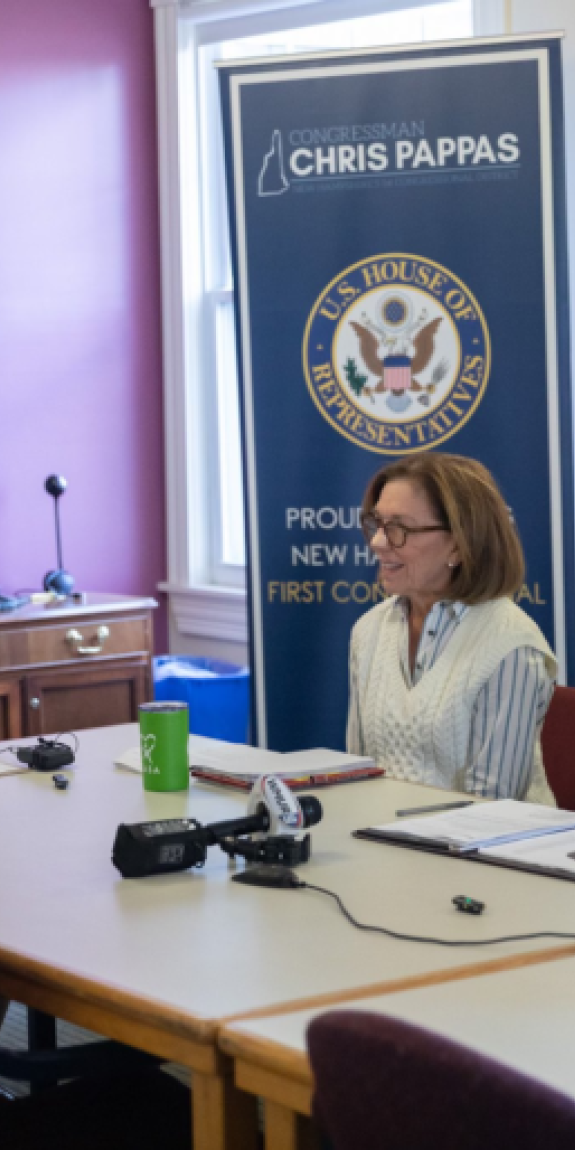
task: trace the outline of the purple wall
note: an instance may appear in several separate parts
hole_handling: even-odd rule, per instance
[[[45,476],[58,471],[69,481],[60,503],[64,561],[79,589],[155,595],[157,582],[166,578],[155,91],[152,11],[144,0],[0,0],[0,591],[40,588],[44,572],[56,565],[52,501],[43,488]],[[156,612],[156,648],[167,649],[164,610]]]

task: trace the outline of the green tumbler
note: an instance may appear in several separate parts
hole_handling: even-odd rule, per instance
[[[139,711],[142,769],[144,789],[151,791],[181,791],[189,788],[188,739],[189,722],[188,717],[188,705],[183,702],[163,702],[140,704]]]

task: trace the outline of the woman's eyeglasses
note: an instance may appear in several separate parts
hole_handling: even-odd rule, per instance
[[[383,531],[390,546],[396,549],[400,549],[406,544],[408,536],[414,534],[437,531],[449,531],[448,527],[441,525],[433,525],[418,527],[409,527],[394,521],[385,523],[376,512],[366,512],[361,514],[360,520],[363,532],[369,543],[379,531]]]

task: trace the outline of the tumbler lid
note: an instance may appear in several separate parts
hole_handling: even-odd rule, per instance
[[[139,709],[140,711],[163,714],[175,712],[188,709],[188,703],[179,701],[160,701],[140,704]]]

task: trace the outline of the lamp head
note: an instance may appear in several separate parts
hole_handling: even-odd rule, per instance
[[[43,589],[48,592],[53,592],[58,595],[70,596],[73,590],[75,582],[74,578],[66,570],[61,569],[47,572],[43,581]]]
[[[47,492],[55,498],[57,498],[63,494],[67,487],[67,481],[62,475],[49,475],[45,481],[45,488]]]

